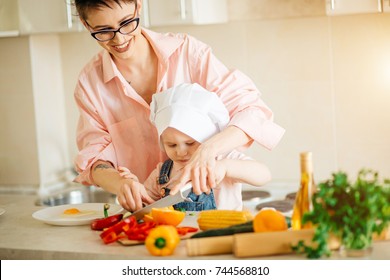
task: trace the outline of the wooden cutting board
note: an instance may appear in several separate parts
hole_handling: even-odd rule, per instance
[[[120,239],[119,238],[118,242],[123,245],[126,246],[140,245],[144,244],[144,241],[129,240],[127,237],[124,237]],[[190,238],[192,235],[196,233],[197,232],[193,232],[189,233],[185,234],[187,235],[180,236],[180,239],[183,240]]]
[[[191,227],[198,228],[197,220],[198,216],[198,212],[192,211],[187,211],[184,220],[180,223],[178,227],[187,227],[185,226]],[[125,246],[129,246],[136,245],[144,244],[144,241],[129,240],[125,235],[124,237],[118,240],[119,243]],[[183,236],[180,236],[181,239],[184,240],[189,238],[194,234],[197,232],[192,232],[194,233],[189,233]]]

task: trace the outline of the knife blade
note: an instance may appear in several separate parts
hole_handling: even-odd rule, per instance
[[[190,193],[192,189],[192,185],[191,183],[187,183],[181,190],[174,195],[168,195],[155,202],[144,207],[143,208],[132,213],[130,216],[135,216],[137,220],[142,219],[144,215],[150,213],[153,207],[154,208],[159,208],[166,207],[188,200],[186,197]]]

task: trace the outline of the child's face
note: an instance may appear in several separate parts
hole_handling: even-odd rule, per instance
[[[185,166],[194,153],[201,144],[195,140],[187,135],[173,128],[169,127],[161,134],[161,140],[164,148],[169,158],[173,160],[175,164],[179,165],[179,167]]]

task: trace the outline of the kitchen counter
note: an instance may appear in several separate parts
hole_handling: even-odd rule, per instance
[[[93,231],[89,228],[89,225],[77,226],[55,226],[46,224],[31,217],[32,213],[45,207],[35,205],[36,196],[26,194],[22,195],[16,194],[0,194],[0,208],[4,208],[6,212],[0,216],[0,259],[5,260],[9,259],[14,260],[27,259],[42,260],[58,259],[62,260],[75,259],[97,259],[106,260],[111,259],[115,260],[138,259],[163,259],[160,257],[154,257],[149,254],[144,245],[126,246],[116,243],[105,245],[99,237],[99,232]],[[233,254],[209,256],[187,257],[185,246],[185,241],[182,241],[176,249],[174,255],[162,258],[166,259],[235,259]],[[370,259],[390,259],[390,241],[380,241],[373,244],[374,249]],[[305,259],[303,255],[289,254],[290,255],[267,256],[258,259],[278,259],[282,260],[291,259]],[[184,222],[185,226],[194,223],[194,216],[187,216]],[[331,258],[334,259],[341,259],[340,255],[335,251]]]

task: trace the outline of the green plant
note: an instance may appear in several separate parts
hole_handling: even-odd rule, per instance
[[[315,231],[313,239],[314,246],[308,246],[301,241],[291,248],[297,252],[305,253],[308,258],[319,258],[324,255],[329,256],[331,252],[326,244],[331,233],[339,238],[343,247],[350,249],[364,249],[369,247],[372,242],[372,233],[380,234],[388,226],[390,219],[390,181],[386,180],[379,182],[378,173],[371,170],[364,169],[359,172],[356,182],[352,184],[348,181],[347,174],[343,172],[333,173],[331,179],[319,184],[317,192],[312,196],[313,210],[304,214],[302,221],[304,223],[311,222],[315,227]]]

